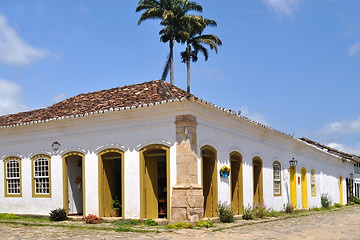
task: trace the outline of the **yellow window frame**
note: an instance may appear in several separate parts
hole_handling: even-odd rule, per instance
[[[38,154],[38,155],[33,156],[31,160],[32,182],[32,197],[35,198],[51,198],[52,194],[51,187],[51,157],[47,156],[49,155],[42,154]],[[46,194],[40,193],[36,193],[35,186],[36,186],[35,177],[35,168],[34,170],[35,165],[34,164],[35,160],[39,159],[40,158],[46,158],[48,161],[48,174],[49,182],[49,193],[44,193]]]
[[[4,160],[4,185],[5,197],[22,197],[22,162],[20,158],[18,157],[10,156]],[[19,162],[19,173],[20,189],[20,193],[8,193],[7,174],[7,166],[6,166],[8,161],[10,161],[11,160],[15,160]]]

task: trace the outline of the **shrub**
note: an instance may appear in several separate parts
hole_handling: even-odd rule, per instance
[[[290,213],[290,214],[294,212],[294,209],[291,203],[287,203],[286,206],[284,203],[284,210],[286,213]]]
[[[86,217],[85,217],[83,221],[87,223],[88,224],[97,224],[102,222],[101,218],[97,217],[96,215],[90,214]]]
[[[50,220],[53,221],[63,221],[67,219],[66,212],[66,210],[62,208],[57,208],[59,209],[51,210],[50,215]]]
[[[227,204],[226,202],[222,203],[221,204],[221,200],[218,204],[218,212],[220,219],[221,222],[229,223],[234,221],[234,213],[231,209],[231,204]]]
[[[167,228],[178,229],[188,229],[192,228],[192,227],[190,223],[183,222],[179,222],[175,224],[169,224],[165,227]]]
[[[206,220],[200,219],[195,225],[195,227],[203,227],[208,228],[213,226],[213,222],[210,220]]]
[[[265,205],[261,203],[260,204],[256,204],[253,209],[254,215],[259,218],[263,218],[269,215],[269,211],[267,210]]]
[[[137,220],[131,220],[131,224],[134,225],[138,225],[139,223],[139,221]]]
[[[146,225],[149,226],[157,226],[158,224],[158,223],[154,221],[156,220],[151,219],[147,219],[145,222]]]
[[[342,206],[342,205],[338,203],[334,203],[334,206],[337,208],[341,208]]]
[[[18,219],[21,217],[12,213],[11,214],[5,213],[0,213],[0,219],[5,220],[9,220]]]
[[[269,216],[272,217],[277,217],[281,215],[281,213],[277,211],[276,211],[273,209],[269,209]]]
[[[326,209],[330,208],[331,204],[332,203],[330,198],[328,194],[327,193],[323,193],[321,196],[321,203],[322,207]]]
[[[320,211],[320,209],[316,207],[316,208],[311,209],[314,211]]]
[[[350,202],[352,202],[356,204],[360,204],[360,199],[355,196],[351,195],[350,198]]]
[[[247,220],[253,220],[254,218],[254,213],[251,206],[249,204],[248,207],[245,208],[244,206],[243,211],[242,219]]]

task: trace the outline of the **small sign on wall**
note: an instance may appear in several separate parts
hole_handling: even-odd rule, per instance
[[[298,177],[298,184],[300,184],[300,177]]]

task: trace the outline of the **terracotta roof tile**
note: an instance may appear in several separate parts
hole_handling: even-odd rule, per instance
[[[181,89],[162,80],[155,80],[157,81],[152,81],[105,90],[82,94],[76,96],[55,104],[46,108],[2,116],[0,118],[0,126],[7,126],[25,123],[35,121],[44,121],[50,119],[74,115],[78,115],[104,110],[147,104],[155,103],[173,99],[180,99],[184,97],[188,97],[192,95]]]

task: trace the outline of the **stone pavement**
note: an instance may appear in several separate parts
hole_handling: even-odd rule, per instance
[[[231,226],[231,228],[218,231],[213,231],[209,229],[204,229],[200,230],[190,229],[175,230],[172,232],[165,231],[160,233],[128,233],[102,230],[82,229],[73,229],[61,227],[41,226],[27,226],[4,223],[0,223],[0,239],[4,239],[8,240],[13,239],[73,239],[75,240],[80,239],[84,240],[91,239],[191,239],[195,240],[206,239],[360,239],[360,206],[350,206],[337,211],[321,212],[311,215],[278,220],[262,223],[257,223],[253,221],[246,221],[247,225],[235,226],[240,225],[244,222],[240,221],[233,224],[217,224],[217,227],[227,227]]]

